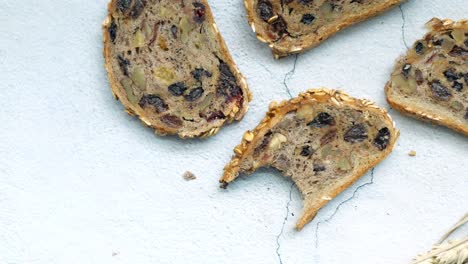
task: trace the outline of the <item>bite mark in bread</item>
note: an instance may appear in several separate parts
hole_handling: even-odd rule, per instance
[[[241,174],[252,173],[261,167],[273,167],[282,172],[286,177],[290,177],[296,185],[304,198],[304,211],[296,226],[298,230],[314,218],[317,211],[386,157],[392,150],[399,135],[399,131],[395,129],[394,123],[387,112],[370,101],[355,99],[340,91],[324,89],[314,89],[301,94],[296,98],[277,104],[271,104],[270,108],[265,117],[255,129],[245,132],[241,144],[234,148],[234,156],[224,169],[224,173],[220,181],[224,189]]]

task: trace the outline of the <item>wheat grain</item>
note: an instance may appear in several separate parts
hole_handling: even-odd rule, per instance
[[[456,230],[468,222],[468,214],[465,214],[463,218],[449,230],[433,248],[432,250],[425,254],[419,256],[410,264],[468,264],[468,236],[462,239],[449,241],[449,242],[442,245],[439,243],[441,243]]]

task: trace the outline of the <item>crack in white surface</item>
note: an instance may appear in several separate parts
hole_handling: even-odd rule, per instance
[[[284,231],[284,228],[287,221],[289,217],[289,206],[292,200],[292,192],[294,185],[294,183],[292,183],[290,187],[289,194],[289,201],[287,202],[286,209],[286,214],[282,224],[281,230],[279,234],[277,235],[276,240],[277,246],[276,251],[279,261],[280,264],[284,264],[283,263],[280,252],[279,251],[281,247],[281,245],[279,241]]]
[[[405,33],[406,19],[405,15],[404,14],[403,7],[402,9],[403,4],[401,4],[400,3],[399,8],[401,14],[402,22],[401,30],[402,38],[404,44],[407,49],[409,49],[409,47],[406,41]]]
[[[286,73],[283,81],[283,85],[285,86],[286,91],[288,94],[291,99],[293,97],[290,90],[288,85],[287,82],[294,74],[295,72],[298,59],[299,54],[296,54],[295,57],[293,67],[290,71]]]
[[[262,63],[258,63],[258,65],[260,65],[268,74],[269,72],[269,75],[273,78],[275,78],[275,74],[266,66]]]
[[[376,168],[372,168],[371,173],[371,180],[359,186],[354,190],[353,195],[349,198],[340,203],[335,209],[335,211],[326,219],[322,221],[319,221],[316,226],[315,239],[315,247],[318,248],[318,233],[320,224],[325,223],[327,223],[332,220],[332,219],[337,213],[341,207],[341,206],[350,201],[354,199],[358,191],[362,188],[366,186],[371,185],[374,183],[374,169]]]

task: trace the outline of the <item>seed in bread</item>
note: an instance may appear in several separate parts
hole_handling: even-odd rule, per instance
[[[109,5],[109,14],[104,24],[104,53],[108,75],[114,95],[121,101],[129,113],[136,115],[147,125],[153,127],[158,134],[165,135],[175,134],[181,137],[200,137],[213,135],[225,124],[242,118],[247,110],[251,95],[246,83],[233,61],[220,34],[217,29],[210,9],[206,0],[112,0]]]
[[[297,98],[272,106],[261,123],[252,131],[246,132],[240,145],[235,148],[235,155],[225,168],[223,177],[219,180],[224,188],[242,173],[252,173],[261,167],[272,167],[278,169],[287,177],[291,177],[304,198],[304,212],[297,224],[297,228],[301,229],[306,224],[311,221],[319,209],[362,176],[367,171],[386,157],[392,150],[399,134],[387,112],[369,101],[354,99],[342,92],[324,89],[316,89],[302,94]]]
[[[387,99],[391,106],[403,112],[418,118],[449,127],[468,136],[468,20],[456,22],[449,20],[440,20],[435,18],[426,24],[430,29],[429,33],[415,43],[405,56],[399,58],[391,75],[390,81],[386,84],[386,91]]]
[[[376,15],[402,2],[402,0],[316,0],[244,0],[245,5],[248,15],[249,23],[260,41],[265,42],[272,48],[273,53],[276,58],[283,57],[291,54],[300,53],[317,45],[342,29]]]

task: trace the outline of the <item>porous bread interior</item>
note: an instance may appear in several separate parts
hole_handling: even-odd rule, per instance
[[[266,0],[271,3],[275,14],[274,18],[268,21],[264,21],[259,15],[257,7],[258,3],[265,0],[244,0],[245,5],[248,13],[248,18],[252,28],[256,32],[258,39],[269,44],[273,51],[275,58],[279,58],[292,54],[299,53],[316,46],[334,34],[342,29],[376,15],[402,2],[402,0],[378,0],[374,1],[364,0],[347,0],[338,2],[330,0],[306,1]],[[273,25],[276,17],[280,17],[284,19],[287,25],[288,33],[282,36],[273,30]],[[301,22],[304,14],[309,14],[314,16],[314,20],[309,24],[305,24]]]
[[[287,177],[291,177],[304,198],[304,213],[297,225],[299,230],[312,219],[318,210],[330,200],[351,184],[386,156],[391,150],[398,135],[393,123],[385,111],[377,107],[369,101],[354,100],[343,93],[327,90],[312,90],[291,101],[274,107],[268,112],[266,117],[255,130],[246,132],[242,143],[235,150],[236,155],[230,163],[226,166],[224,175],[221,181],[226,184],[234,180],[241,173],[251,173],[261,167],[271,166],[279,170]],[[354,124],[364,124],[367,128],[368,138],[361,142],[350,143],[343,140],[343,135]],[[322,112],[328,113],[336,118],[334,126],[314,127],[306,125]],[[385,127],[390,130],[390,139],[386,148],[380,151],[373,142],[379,130]],[[301,152],[304,146],[309,146],[314,152],[309,156],[301,156]],[[332,139],[323,141],[325,135],[329,135],[334,129],[336,134]],[[325,171],[314,171],[318,164],[325,167]],[[343,169],[344,160],[348,161],[351,167]]]
[[[444,75],[445,71],[450,68],[454,70],[458,74],[463,73],[468,77],[468,60],[467,56],[453,56],[449,55],[452,44],[448,45],[444,42],[453,42],[456,46],[460,46],[468,51],[468,46],[465,45],[464,41],[468,41],[468,21],[462,21],[454,22],[450,20],[441,20],[434,18],[427,25],[432,30],[421,39],[416,41],[406,55],[399,58],[396,63],[389,82],[386,86],[386,91],[387,99],[392,106],[397,109],[420,119],[446,126],[464,134],[468,136],[468,81],[462,77],[456,81],[464,87],[461,91],[456,91],[453,87],[453,81],[449,81]],[[440,100],[434,97],[431,87],[432,81],[439,81],[451,94],[450,98],[446,100]],[[462,32],[464,36],[463,40],[455,41],[452,35],[454,29]],[[424,54],[417,54],[415,50],[417,43],[424,43]],[[423,82],[417,83],[415,80],[415,73],[418,69],[422,74]],[[402,70],[407,65],[411,65],[408,77],[402,77]],[[433,40],[443,40],[441,45],[434,45]]]
[[[117,0],[113,0],[109,5],[109,16],[104,25],[106,67],[114,94],[124,105],[129,113],[138,115],[145,124],[154,128],[160,134],[177,134],[181,137],[207,136],[215,134],[223,124],[236,120],[240,120],[247,110],[251,95],[243,78],[231,58],[215,24],[207,2],[203,0],[188,1],[184,0],[175,2],[169,0],[153,1],[147,1],[142,13],[136,19],[131,19],[117,9]],[[238,100],[228,100],[216,92],[220,78],[220,63],[226,64],[236,80],[236,84],[242,92],[242,98]],[[182,81],[188,88],[184,95],[201,86],[204,90],[203,96],[194,101],[187,101],[184,96],[173,96],[168,89],[169,85]],[[160,97],[168,107],[167,111],[159,113],[152,107],[142,107],[139,102],[143,96],[148,94]],[[205,5],[204,21],[200,23],[194,21],[193,10],[195,2]],[[190,74],[196,69],[204,69],[210,72],[211,76],[203,76],[200,83]],[[162,121],[162,116],[175,116],[182,123],[175,126]],[[129,76],[125,76],[119,63],[119,56],[131,63],[128,67]],[[133,75],[136,70],[144,73],[145,83],[142,88],[142,82],[135,82]],[[114,41],[110,40],[109,29],[114,22],[118,31]],[[221,112],[220,117],[207,120],[211,114]],[[125,88],[123,82],[128,82]]]

